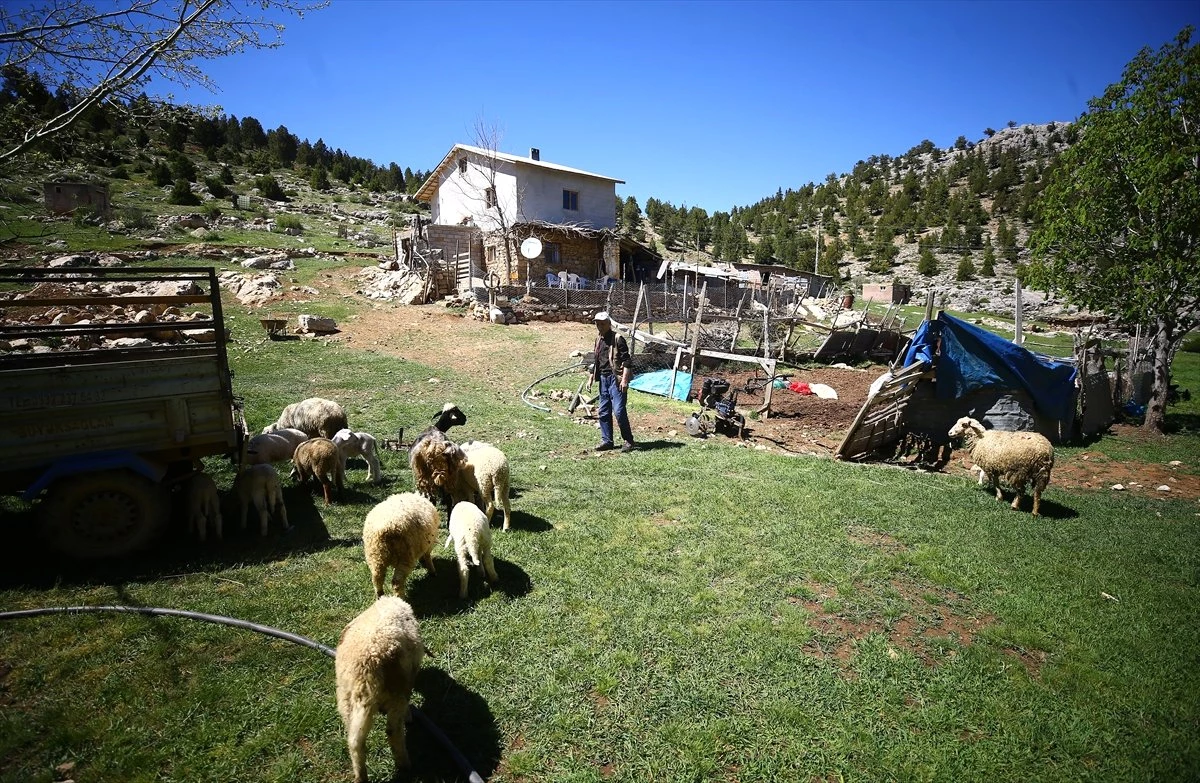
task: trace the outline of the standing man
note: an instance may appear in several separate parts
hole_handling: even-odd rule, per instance
[[[626,408],[628,386],[632,376],[631,359],[627,341],[613,330],[608,313],[601,310],[593,317],[599,334],[594,349],[594,360],[591,379],[588,387],[590,392],[592,382],[599,381],[599,406],[598,415],[603,442],[594,450],[600,452],[614,449],[612,420],[615,415],[623,441],[620,452],[630,452],[635,448]]]

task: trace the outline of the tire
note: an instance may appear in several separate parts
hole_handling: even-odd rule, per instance
[[[164,487],[128,470],[112,470],[65,477],[52,483],[42,509],[42,528],[50,545],[61,554],[78,559],[96,559],[118,557],[145,548],[162,532],[166,525],[169,513],[169,498]]]

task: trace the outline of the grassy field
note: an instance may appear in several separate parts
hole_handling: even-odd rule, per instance
[[[256,314],[227,303],[236,341],[229,351],[251,429],[262,428],[287,403],[315,394],[341,400],[356,427],[384,437],[421,428],[446,399],[455,399],[471,419],[454,437],[487,439],[505,450],[513,466],[514,531],[494,534],[500,587],[488,592],[475,574],[470,600],[459,601],[451,550],[436,549],[437,574],[415,570],[408,591],[430,650],[415,700],[487,779],[496,781],[1193,780],[1200,761],[1200,507],[1194,502],[1048,489],[1040,519],[1011,511],[967,479],[757,452],[714,441],[653,440],[631,455],[591,455],[595,431],[531,409],[478,377],[332,343],[262,340]],[[239,630],[169,618],[87,615],[0,623],[0,781],[344,781],[350,766],[334,702],[332,661],[310,650]],[[233,616],[336,644],[341,628],[373,599],[360,541],[362,519],[374,502],[413,486],[402,452],[383,453],[385,486],[366,485],[364,465],[352,463],[346,496],[331,508],[296,486],[284,489],[293,531],[240,532],[235,509],[226,507],[226,541],[200,546],[177,534],[152,553],[117,564],[72,567],[39,554],[26,507],[1,499],[9,541],[0,557],[0,605],[4,610],[92,603],[169,607]],[[408,736],[417,782],[463,779],[438,745],[416,724]],[[372,780],[392,772],[381,725],[370,738]],[[234,477],[227,462],[208,464],[224,491]],[[1194,354],[1180,354],[1194,390],[1200,391]],[[1163,448],[1197,455],[1194,437]],[[326,305],[340,316],[349,303]]]

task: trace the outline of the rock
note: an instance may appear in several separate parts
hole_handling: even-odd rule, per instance
[[[152,341],[146,338],[138,338],[124,337],[107,340],[107,346],[115,348],[129,348],[144,347],[152,345]]]
[[[1168,463],[1171,467],[1178,467],[1182,465],[1182,461],[1178,460],[1173,460]]]
[[[1172,488],[1168,485],[1163,485],[1157,486],[1156,490],[1160,492],[1170,492]]]
[[[212,328],[205,329],[193,329],[181,330],[184,337],[199,343],[213,343],[217,341],[216,330]]]
[[[305,314],[298,315],[299,331],[304,333],[315,334],[326,334],[335,333],[339,331],[335,320],[331,318]]]
[[[1119,483],[1111,486],[1110,489],[1117,491],[1125,491],[1125,486]]]
[[[94,259],[87,255],[79,254],[73,254],[56,258],[47,263],[48,268],[76,267],[91,266],[95,264]]]
[[[243,268],[259,269],[266,269],[290,271],[296,269],[294,264],[285,253],[273,253],[273,254],[251,257],[240,263]]]

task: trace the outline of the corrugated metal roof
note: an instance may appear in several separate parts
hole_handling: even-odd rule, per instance
[[[439,177],[443,170],[455,162],[457,152],[469,152],[488,158],[492,158],[508,162],[536,167],[599,179],[616,183],[625,184],[623,180],[545,161],[524,157],[464,144],[455,144],[425,181],[415,195],[418,200],[430,201],[436,191]]]

